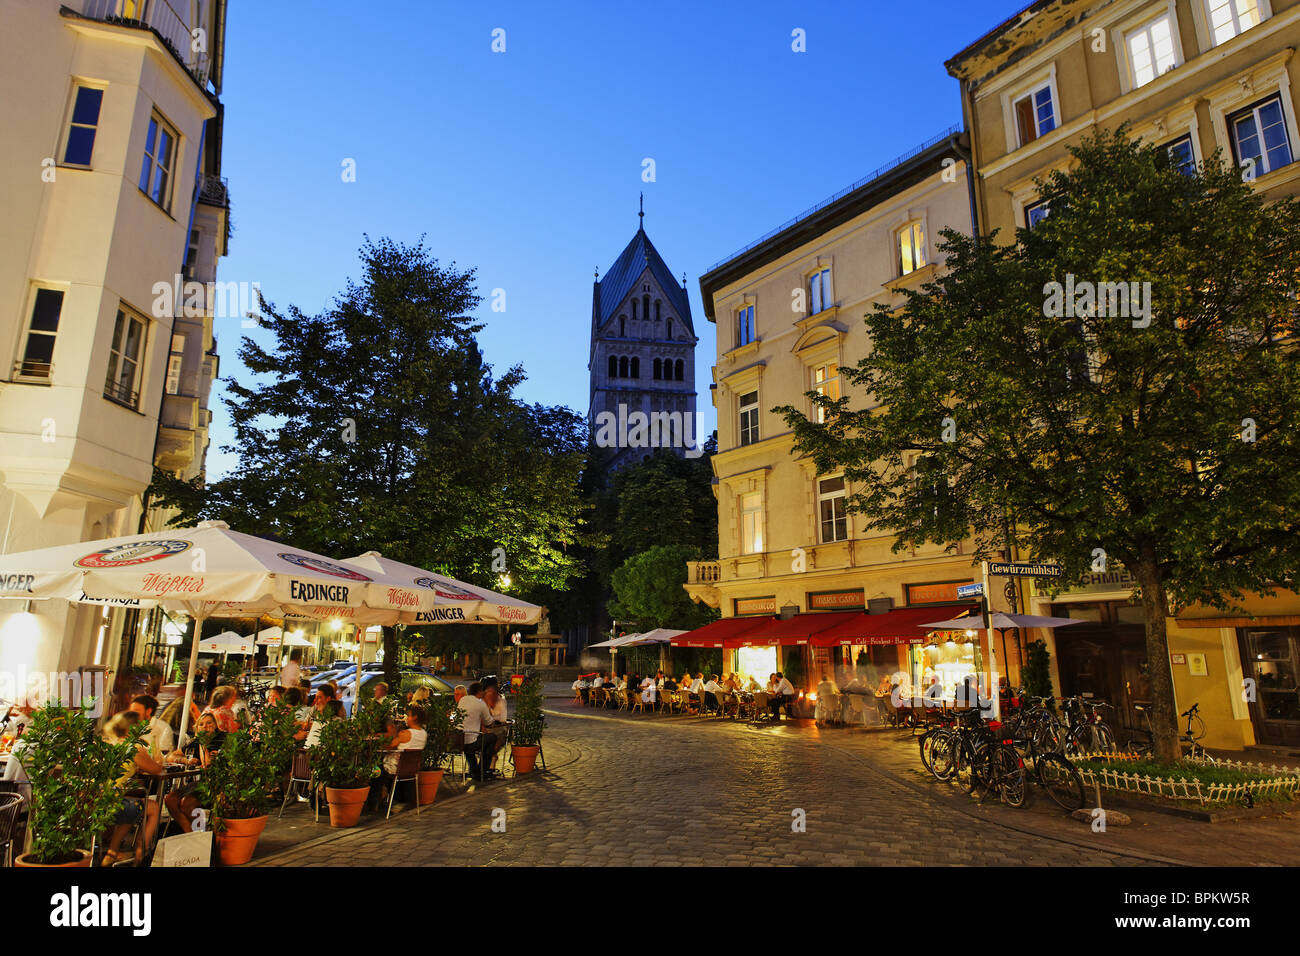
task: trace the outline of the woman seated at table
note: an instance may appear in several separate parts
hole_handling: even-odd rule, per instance
[[[647,676],[642,680],[640,685],[641,697],[642,702],[653,707],[657,700],[658,692],[658,686],[656,680]]]
[[[181,719],[184,706],[184,694],[172,700],[164,709],[159,716],[173,731],[173,739],[182,747],[187,741],[179,738]],[[197,725],[201,710],[196,702],[191,699],[188,725],[191,734]]]
[[[209,713],[203,713],[195,725],[195,737],[185,746],[169,755],[166,762],[193,768],[205,768],[210,765],[213,754],[221,748],[227,734],[217,729],[215,717]],[[164,798],[164,804],[184,834],[191,831],[194,810],[201,805],[195,793],[198,783],[192,782],[169,791]]]
[[[342,718],[347,715],[341,701],[334,699],[327,702],[324,707],[312,720],[304,744],[304,749],[310,749],[319,743],[321,728],[326,720],[334,718]],[[413,708],[420,705],[412,705]]]
[[[120,861],[119,847],[131,827],[143,819],[144,825],[134,849],[134,865],[140,865],[146,848],[152,844],[159,818],[158,803],[145,797],[128,797],[123,794],[121,807],[115,819],[101,865],[111,866]],[[152,758],[144,744],[138,744],[135,753],[124,765],[122,774],[114,784],[119,791],[124,790],[137,773],[160,775],[164,773],[164,768]],[[103,735],[110,743],[121,743],[127,739],[134,724],[140,721],[141,716],[133,711],[126,711],[114,717],[104,728]]]
[[[427,742],[427,733],[425,729],[428,714],[420,705],[413,705],[408,709],[405,720],[405,726],[400,728],[394,727],[395,732],[388,742],[383,759],[380,777],[371,785],[371,796],[381,804],[389,788],[393,783],[398,767],[398,751],[409,750],[423,750]]]
[[[234,732],[240,729],[240,724],[232,709],[233,705],[237,698],[238,692],[234,686],[222,685],[214,689],[208,706],[204,713],[210,713],[215,717],[218,730],[228,733]]]

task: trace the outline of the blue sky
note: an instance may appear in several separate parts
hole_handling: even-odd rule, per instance
[[[676,275],[686,272],[698,343],[696,380],[704,434],[716,427],[708,389],[715,350],[715,327],[704,318],[697,280],[712,264],[961,118],[957,86],[942,62],[1024,5],[1017,0],[980,0],[923,5],[874,2],[733,2],[475,3],[468,0],[386,0],[380,3],[232,0],[228,22],[223,170],[231,185],[234,233],[220,279],[256,283],[274,304],[318,312],[356,275],[363,232],[414,243],[421,235],[439,260],[478,269],[480,294],[505,289],[506,312],[480,308],[484,353],[499,371],[520,362],[530,376],[520,396],[585,412],[592,272],[607,269],[636,230],[638,193],[645,191],[646,230]],[[218,448],[232,438],[225,406],[215,400],[209,476],[221,477],[238,463]],[[247,377],[235,354],[240,330],[233,320],[218,320],[222,377]],[[791,51],[794,29],[806,31],[806,53]],[[656,181],[642,182],[642,160],[654,159]],[[491,51],[496,28],[505,30],[505,53]],[[342,181],[346,159],[356,162],[356,182]]]

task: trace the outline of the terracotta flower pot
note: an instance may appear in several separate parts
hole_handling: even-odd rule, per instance
[[[264,815],[259,817],[239,819],[228,819],[224,821],[224,828],[216,831],[216,841],[220,862],[224,865],[232,866],[245,864],[251,859],[260,836],[266,825],[268,817]]]
[[[332,787],[326,787],[326,796],[328,801],[331,826],[338,827],[351,827],[357,825],[364,805],[369,793],[369,787],[339,789]]]
[[[513,746],[512,755],[516,773],[521,774],[529,773],[534,770],[537,757],[540,750],[540,746]]]
[[[418,786],[418,802],[422,806],[434,803],[436,794],[442,778],[444,771],[440,770],[422,770],[417,772]]]
[[[13,865],[17,867],[42,868],[77,867],[91,867],[91,855],[89,851],[83,850],[77,850],[78,858],[68,862],[52,864],[37,863],[31,854],[24,854],[14,858]]]

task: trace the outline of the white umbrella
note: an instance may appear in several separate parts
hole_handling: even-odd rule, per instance
[[[410,625],[457,622],[518,624],[527,625],[538,623],[545,608],[478,586],[469,584],[450,577],[386,558],[377,551],[370,551],[345,560],[345,564],[359,568],[367,574],[400,582],[406,588],[422,594],[428,602],[428,607],[407,607],[401,613],[401,622]],[[374,587],[382,586],[377,580]]]
[[[282,646],[289,647],[313,647],[312,642],[291,632],[283,638]]]
[[[199,645],[199,652],[204,653],[213,653],[247,655],[255,652],[255,646],[252,638],[243,636],[231,631],[225,631],[213,637],[203,639]]]
[[[589,645],[588,646],[594,648],[608,648],[613,649],[619,647],[626,646],[632,642],[640,639],[643,635],[638,632],[633,634],[627,634],[605,641]]]
[[[281,627],[274,627],[264,630],[259,630],[255,643],[260,646],[279,647],[284,640],[284,633]]]
[[[0,556],[0,598],[61,599],[76,603],[118,603],[136,607],[150,602],[191,615],[195,623],[180,730],[182,738],[187,729],[203,623],[210,617],[247,617],[269,612],[281,617],[288,613],[315,619],[343,618],[395,624],[403,611],[431,605],[422,591],[373,571],[367,573],[318,554],[231,530],[224,522],[202,522],[199,526],[46,548]],[[371,583],[383,583],[383,588],[369,589]]]
[[[669,644],[673,637],[686,633],[687,631],[664,628],[658,628],[640,635],[634,635],[636,641],[628,641],[622,646],[645,646],[657,644]]]

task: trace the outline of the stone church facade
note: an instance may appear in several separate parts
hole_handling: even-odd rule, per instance
[[[594,281],[589,369],[590,384],[588,420],[597,441],[612,453],[611,468],[618,468],[652,455],[656,449],[638,442],[636,411],[651,417],[667,412],[687,423],[685,443],[692,443],[696,434],[695,347],[697,343],[685,283],[679,284],[645,232],[642,213],[642,225],[604,276]],[[611,420],[625,423],[615,431],[621,439],[611,447],[608,428],[602,431],[600,425]],[[682,442],[674,442],[678,454],[683,453]]]

